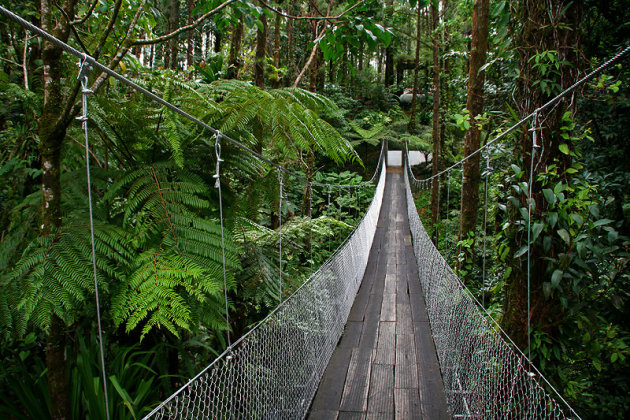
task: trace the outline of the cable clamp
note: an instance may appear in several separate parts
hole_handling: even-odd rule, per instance
[[[77,77],[82,83],[87,80],[93,68],[89,62],[87,54],[84,54],[82,60],[77,64],[80,68],[79,73]],[[93,92],[85,88],[84,88],[83,93],[91,93]]]
[[[213,176],[215,179],[215,188],[220,188],[220,162],[222,162],[221,155],[221,147],[220,140],[222,136],[223,136],[221,132],[217,130],[214,135],[215,141],[216,170]]]

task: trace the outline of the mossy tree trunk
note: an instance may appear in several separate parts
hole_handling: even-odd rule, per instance
[[[440,41],[438,32],[439,16],[438,9],[434,4],[432,7],[433,41],[433,109],[432,130],[433,143],[432,166],[432,175],[436,175],[439,171],[440,145],[440,123],[439,119],[440,105]],[[434,178],[432,185],[431,204],[433,225],[437,225],[439,214],[439,201],[440,185],[439,180]],[[437,245],[438,239],[437,228],[434,231],[434,241]]]
[[[256,46],[254,70],[254,85],[264,90],[265,84],[265,67],[266,51],[267,29],[267,18],[265,14],[261,12],[260,19],[262,24],[257,31]]]
[[[475,0],[473,8],[472,27],[472,39],[469,64],[469,74],[467,94],[467,107],[470,117],[470,129],[466,132],[464,140],[465,146],[465,157],[479,149],[481,133],[476,123],[475,116],[482,114],[484,104],[483,89],[485,78],[485,73],[481,69],[485,63],[488,44],[488,36],[489,0]],[[480,172],[479,164],[481,155],[478,153],[464,162],[461,207],[460,240],[465,239],[470,232],[474,233],[478,215]]]
[[[551,3],[534,0],[522,0],[513,6],[515,44],[520,64],[520,75],[516,82],[515,97],[519,117],[523,118],[545,103],[562,90],[567,88],[578,78],[580,65],[580,45],[579,26],[582,15],[582,1],[561,0]],[[543,288],[550,276],[547,269],[548,259],[556,257],[563,250],[555,248],[553,243],[563,243],[555,236],[550,249],[545,253],[539,240],[531,246],[530,309],[528,314],[527,261],[526,255],[512,260],[512,274],[505,284],[505,308],[502,322],[508,334],[523,348],[527,346],[527,327],[529,318],[532,328],[543,331],[553,338],[565,314],[556,294],[552,297],[546,297]],[[532,220],[540,219],[548,207],[536,174],[546,171],[549,165],[556,164],[559,169],[558,173],[564,173],[571,163],[570,156],[559,151],[559,146],[564,142],[561,137],[562,116],[575,105],[573,98],[569,95],[541,116],[542,126],[536,128],[539,147],[536,152],[533,179],[533,203]],[[518,231],[515,222],[522,218],[514,206],[511,211],[511,226],[506,233],[513,253],[527,243],[526,232]],[[530,173],[532,142],[531,132],[523,129],[520,135],[520,151],[524,173],[523,180],[528,182]],[[557,51],[557,61],[566,62],[556,71],[552,69],[542,74],[532,58],[545,51]],[[547,79],[557,86],[555,91],[542,90],[536,80]],[[518,196],[522,207],[528,208],[526,192]],[[557,236],[557,232],[550,232],[551,235]]]

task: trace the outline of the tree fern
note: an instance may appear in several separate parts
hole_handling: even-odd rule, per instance
[[[8,303],[18,315],[20,322],[12,325],[18,335],[24,334],[29,323],[38,328],[48,328],[53,313],[69,324],[74,322],[81,313],[85,302],[94,291],[92,272],[92,260],[89,227],[84,216],[74,215],[70,219],[78,220],[74,223],[69,223],[49,235],[37,237],[29,243],[22,253],[14,268],[8,276],[3,286],[9,288],[9,293],[15,300]],[[121,280],[120,267],[126,265],[131,258],[126,232],[117,227],[95,221],[95,239],[98,275],[101,281],[101,287],[107,289],[108,279]]]
[[[117,325],[125,321],[128,332],[142,325],[142,336],[155,327],[164,327],[177,336],[179,329],[192,329],[193,312],[198,318],[200,313],[195,307],[202,306],[209,314],[205,319],[215,322],[222,317],[222,305],[218,304],[221,300],[223,287],[222,261],[220,227],[218,221],[205,219],[201,215],[208,212],[210,207],[208,187],[199,176],[185,170],[173,168],[170,164],[164,163],[151,167],[146,167],[130,172],[111,188],[105,199],[112,199],[117,196],[122,197],[124,205],[123,226],[134,234],[133,244],[138,253],[131,267],[131,273],[116,291],[112,309],[112,314]],[[226,243],[227,267],[232,270],[238,267],[237,249],[228,236]],[[233,287],[233,277],[228,273],[229,287]]]
[[[351,145],[328,123],[321,118],[321,112],[332,112],[337,108],[331,101],[319,95],[299,89],[283,89],[264,91],[243,82],[230,80],[211,83],[211,92],[214,98],[219,104],[219,108],[211,112],[207,120],[213,124],[219,124],[221,130],[236,137],[247,132],[254,134],[258,133],[260,137],[244,136],[253,147],[264,147],[275,155],[284,156],[284,159],[296,160],[301,152],[313,149],[328,156],[337,163],[358,159]]]

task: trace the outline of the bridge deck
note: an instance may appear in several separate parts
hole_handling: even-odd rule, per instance
[[[320,384],[309,414],[309,419],[440,419],[448,417],[442,380],[431,335],[411,242],[402,174],[388,171],[383,203],[377,229],[364,278],[350,313],[343,336],[331,359]]]

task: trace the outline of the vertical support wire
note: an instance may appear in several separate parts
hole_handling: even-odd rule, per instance
[[[222,192],[220,178],[220,162],[222,162],[221,155],[221,147],[220,142],[222,135],[218,130],[214,135],[215,141],[216,171],[214,176],[215,180],[215,186],[218,190],[220,223],[221,233],[222,260],[223,278],[224,288],[225,310],[226,327],[228,348],[230,351],[232,346],[231,342],[230,327],[227,283],[226,264],[225,250],[224,227],[224,222],[222,200]]]
[[[446,208],[445,231],[447,232],[445,237],[445,241],[446,249],[448,249],[448,242],[449,238],[448,234],[449,222],[449,215],[450,193],[450,171],[451,170],[447,171],[447,191]]]
[[[537,134],[539,115],[539,109],[536,109],[532,121],[532,144],[530,160],[530,169],[528,189],[528,204],[527,237],[527,320],[527,331],[528,353],[528,358],[531,364],[531,301],[530,290],[531,268],[531,224],[532,202],[533,188],[534,156],[537,146]]]
[[[331,188],[332,187],[328,186],[327,206],[327,212],[329,220],[328,221],[329,226],[329,230],[333,230],[332,225],[330,213],[331,203]],[[331,244],[332,238],[328,240],[327,239],[328,245],[328,250],[330,254]]]
[[[436,249],[440,250],[439,249],[439,230],[440,210],[440,206],[441,182],[441,178],[438,174],[437,179],[437,210],[435,224],[435,236],[436,244],[435,242]]]
[[[483,226],[483,251],[482,274],[482,305],[485,309],[485,298],[486,276],[486,253],[487,231],[487,213],[489,176],[490,170],[490,152],[485,151],[486,163],[485,181],[484,194],[484,203]]]
[[[279,302],[282,303],[283,297],[283,292],[282,269],[282,214],[283,192],[283,177],[282,168],[277,169],[278,174],[279,188],[279,204],[278,208],[279,230],[279,292]]]
[[[312,187],[312,182],[308,182],[309,200],[309,240],[310,262],[310,273],[312,276],[314,264],[313,259],[313,246],[312,242],[313,238],[313,219],[312,196],[313,192]]]
[[[104,347],[101,318],[100,313],[100,304],[97,273],[94,226],[91,187],[91,178],[89,148],[88,121],[88,95],[93,93],[88,87],[88,80],[91,67],[85,58],[79,63],[80,69],[78,77],[82,87],[82,115],[76,118],[81,121],[85,140],[86,177],[87,183],[88,201],[90,225],[92,256],[93,276],[95,291],[96,310],[98,331],[101,368],[105,404],[106,416],[107,420],[110,420],[106,370],[104,352]]]

